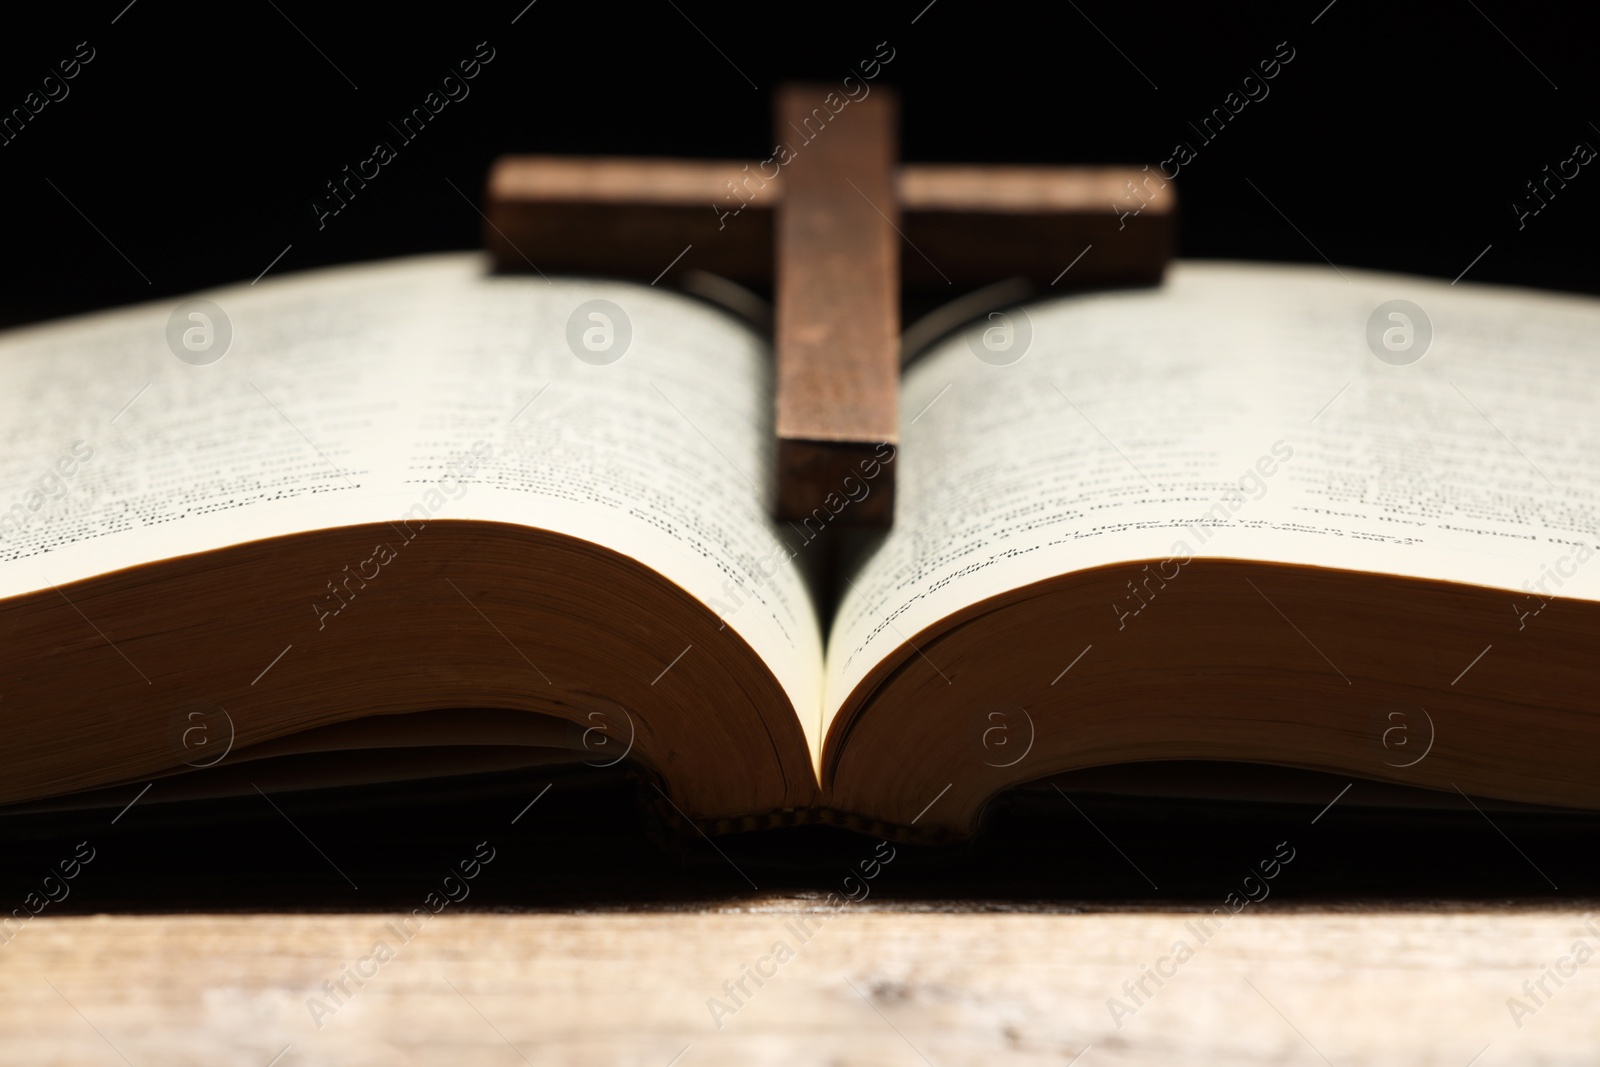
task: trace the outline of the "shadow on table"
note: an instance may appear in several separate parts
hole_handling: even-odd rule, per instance
[[[1359,781],[1335,805],[1128,797],[1077,791],[1054,800],[1041,790],[996,802],[977,841],[939,848],[895,844],[830,827],[802,827],[717,838],[671,832],[646,816],[637,781],[615,773],[568,777],[516,773],[331,791],[162,804],[156,792],[128,808],[0,817],[0,906],[33,909],[49,894],[48,914],[280,911],[291,912],[410,911],[434,893],[452,897],[451,910],[667,911],[741,907],[778,898],[822,904],[831,891],[864,907],[928,910],[1063,912],[1178,908],[1208,910],[1249,899],[1260,908],[1583,906],[1600,895],[1600,816],[1480,809],[1463,797],[1444,796],[1428,809],[1363,804]],[[1332,796],[1347,780],[1328,778],[1319,795]]]

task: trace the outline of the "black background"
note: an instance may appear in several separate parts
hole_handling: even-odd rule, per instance
[[[763,158],[771,153],[770,90],[791,77],[837,82],[886,41],[895,55],[879,78],[903,93],[905,158],[929,161],[1156,163],[1187,139],[1200,153],[1181,173],[1181,254],[1364,266],[1455,278],[1485,249],[1468,279],[1600,292],[1600,260],[1594,249],[1600,179],[1586,168],[1519,231],[1511,201],[1582,139],[1598,146],[1593,17],[1564,7],[1476,0],[1402,7],[1370,0],[1276,4],[1181,5],[1081,3],[1036,7],[940,0],[867,7],[662,0],[620,6],[539,0],[512,22],[527,3],[322,6],[299,0],[250,0],[229,6],[114,0],[8,16],[0,43],[0,110],[8,112],[83,40],[96,57],[0,154],[6,225],[0,319],[12,323],[254,278],[290,244],[273,273],[410,252],[478,246],[480,219],[473,207],[490,160],[504,151],[541,151]],[[482,40],[496,51],[493,63],[322,230],[309,204],[327,181],[393,136],[386,123],[410,110]],[[1186,126],[1221,103],[1283,41],[1296,56],[1210,145]]]

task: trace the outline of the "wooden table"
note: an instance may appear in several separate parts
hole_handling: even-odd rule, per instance
[[[830,921],[718,1030],[705,1002],[780,939],[796,940],[785,925],[810,905],[793,897],[754,897],[720,909],[684,914],[447,915],[425,928],[317,1030],[305,1006],[308,995],[387,934],[379,915],[75,917],[38,921],[0,955],[0,1061],[10,1064],[204,1064],[210,1067],[430,1064],[908,1064],[1396,1064],[1514,1064],[1594,1063],[1600,1044],[1600,974],[1582,970],[1518,1030],[1505,1001],[1584,936],[1579,909],[1262,912],[1220,933],[1119,1030],[1110,1023],[1105,1000],[1181,934],[1192,915],[1160,911],[1076,914],[940,912],[864,905]]]

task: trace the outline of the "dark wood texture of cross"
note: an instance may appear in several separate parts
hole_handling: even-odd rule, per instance
[[[496,268],[620,276],[658,282],[693,268],[751,286],[771,285],[775,301],[777,478],[776,513],[781,519],[803,519],[846,490],[845,479],[898,443],[897,406],[901,291],[959,294],[965,288],[1022,276],[1041,287],[1057,286],[1069,272],[1073,288],[1159,283],[1174,246],[1176,201],[1172,187],[1147,168],[982,166],[898,164],[897,100],[882,86],[836,111],[823,106],[829,87],[793,85],[780,89],[775,109],[779,151],[762,163],[595,157],[508,156],[496,161],[487,182],[485,240]],[[894,463],[881,466],[872,494],[838,514],[837,522],[884,527],[892,522]]]

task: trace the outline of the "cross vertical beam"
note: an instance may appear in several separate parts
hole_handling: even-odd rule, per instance
[[[803,520],[832,495],[841,502],[873,463],[882,463],[896,442],[899,366],[899,244],[896,175],[898,105],[894,95],[881,88],[820,127],[811,109],[828,94],[824,87],[798,85],[781,88],[776,101],[777,130],[792,143],[796,132],[817,131],[786,168],[784,192],[775,209],[777,517]],[[893,516],[892,467],[865,498],[853,505],[852,524],[887,525]]]

